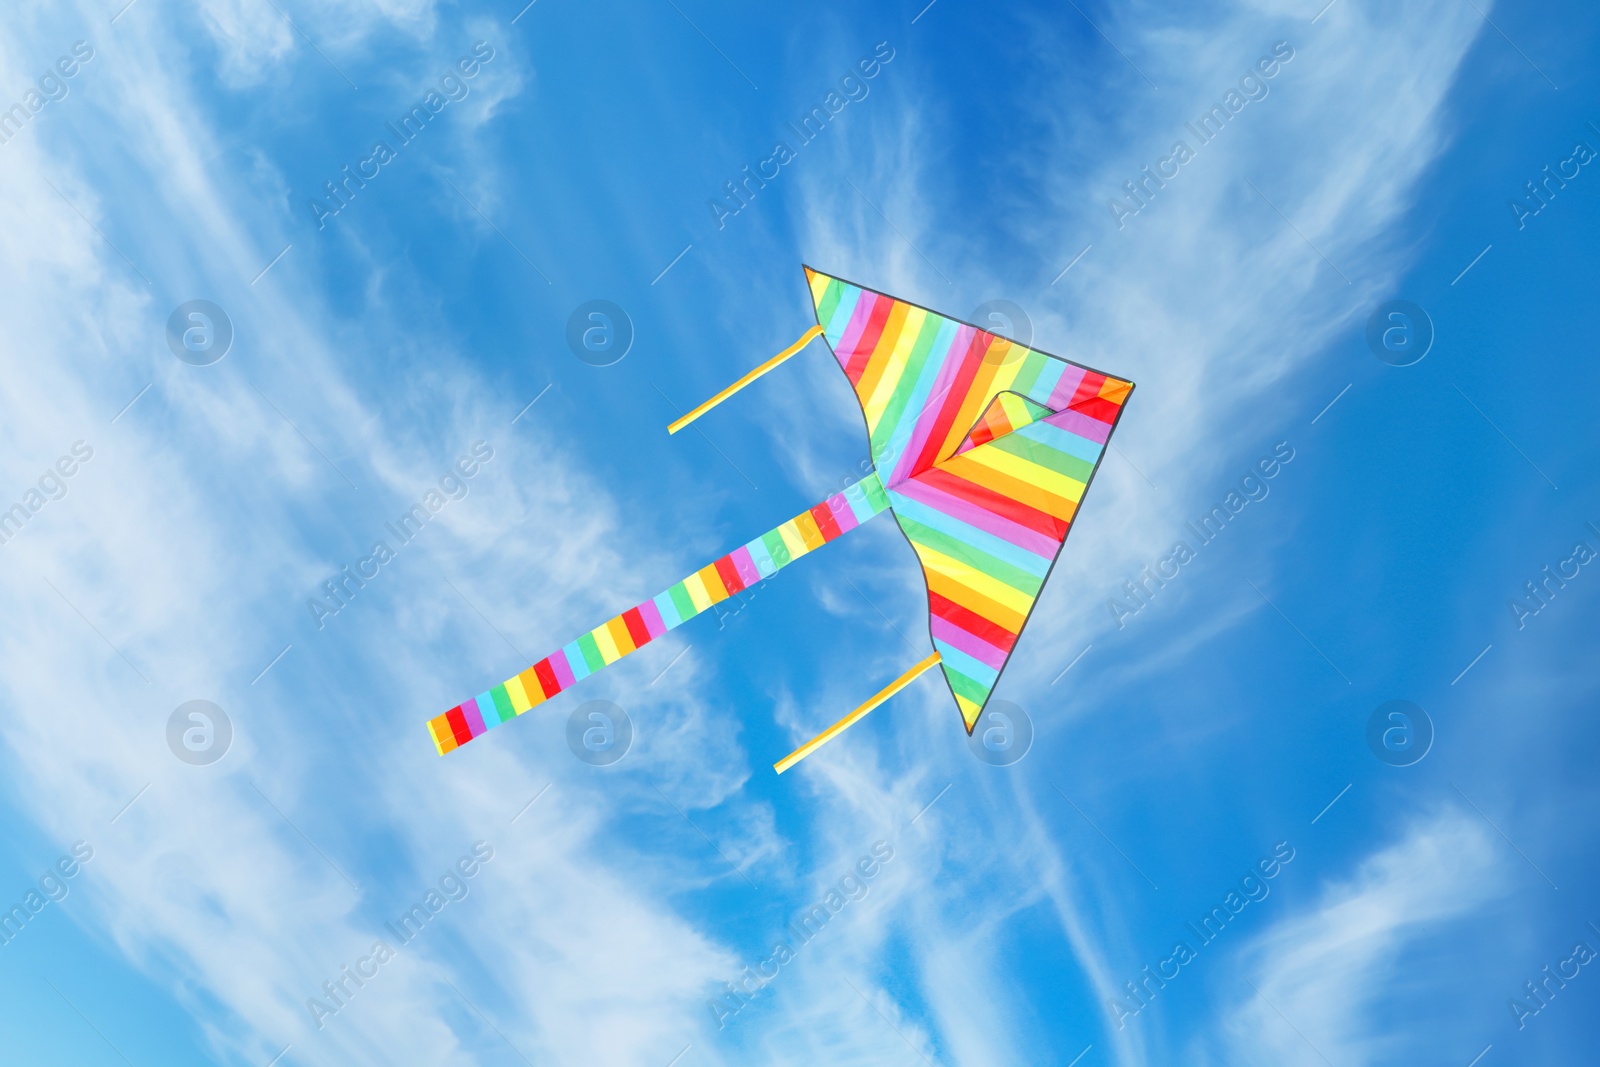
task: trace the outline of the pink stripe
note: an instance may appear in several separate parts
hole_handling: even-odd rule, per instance
[[[1083,368],[1070,365],[1066,365],[1049,398],[1045,405],[1054,412],[1065,408],[1075,394],[1086,373]]]
[[[892,492],[904,495],[925,505],[1009,542],[1044,559],[1052,559],[1056,554],[1060,544],[1046,535],[1013,522],[918,481],[913,480],[901,484]]]
[[[470,698],[460,705],[464,717],[472,737],[476,738],[485,732],[487,728],[480,712],[475,698]],[[498,722],[498,712],[495,718]]]
[[[655,602],[651,600],[638,605],[638,610],[652,640],[659,638],[663,634],[667,632],[667,628]]]
[[[729,554],[729,558],[739,576],[747,588],[761,581],[761,575],[752,558],[747,546],[741,546],[733,552]]]
[[[849,502],[842,492],[829,497],[825,503],[829,511],[838,525],[841,535],[855,528],[859,523]]]
[[[998,671],[1004,666],[1008,654],[939,615],[930,615],[930,630],[933,638],[945,642]]]
[[[562,690],[574,685],[574,677],[564,651],[560,649],[547,658]]]
[[[1058,412],[1041,420],[1054,426],[1103,445],[1108,441],[1111,425],[1071,409]]]
[[[897,462],[892,477],[884,486],[897,485],[910,477],[912,466],[920,455],[933,426],[937,423],[948,393],[961,371],[966,359],[949,358],[952,351],[966,352],[976,331],[972,326],[962,325],[957,330],[951,345],[943,355],[939,372],[917,418],[905,451]],[[930,352],[929,359],[937,358]]]
[[[878,299],[889,299],[866,291],[862,291],[851,318],[839,342],[834,348],[835,355],[842,368],[855,354],[855,347],[859,342]]]

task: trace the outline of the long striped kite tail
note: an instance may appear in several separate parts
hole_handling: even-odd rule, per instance
[[[889,508],[889,501],[876,472],[692,574],[660,594],[611,619],[513,677],[429,720],[429,730],[441,755],[522,714],[729,597],[766,578],[790,562],[839,537]]]

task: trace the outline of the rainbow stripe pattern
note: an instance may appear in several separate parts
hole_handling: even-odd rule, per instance
[[[805,268],[823,335],[856,393],[867,422],[872,458],[899,524],[921,561],[929,594],[930,636],[969,735],[1013,650],[1060,550],[1133,385],[897,299]]]
[[[718,603],[768,577],[787,564],[837,538],[889,508],[889,500],[877,475],[872,474],[690,575],[658,595],[605,622],[524,671],[429,721],[430,732],[441,755],[524,713]]]

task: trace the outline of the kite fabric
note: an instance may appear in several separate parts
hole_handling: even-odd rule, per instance
[[[935,652],[895,685],[938,662],[970,736],[1036,604],[1134,384],[1010,341],[975,326],[805,267],[818,324],[800,340],[672,424],[678,430],[791,357],[820,332],[854,390],[866,423],[874,473],[584,635],[511,679],[429,720],[431,736],[442,755],[537,705],[798,558],[889,509],[922,564],[928,595],[930,636]],[[791,763],[894,692],[893,685],[784,762]]]
[[[727,598],[768,577],[787,564],[833,540],[886,510],[890,503],[874,473],[683,579],[662,593],[607,621],[514,677],[430,720],[429,727],[437,750],[442,755],[483,734],[486,730],[521,714]]]
[[[921,561],[929,595],[930,637],[970,735],[1034,607],[1133,385],[892,297],[806,268],[806,275],[826,341],[855,391],[867,424],[872,458],[898,523]]]

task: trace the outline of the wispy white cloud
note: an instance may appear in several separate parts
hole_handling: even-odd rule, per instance
[[[1318,900],[1298,913],[1275,923],[1241,951],[1241,968],[1260,992],[1236,999],[1219,1026],[1220,1062],[1321,1063],[1360,1064],[1397,1062],[1421,1053],[1414,1018],[1394,1027],[1392,1012],[1380,1011],[1380,1003],[1415,991],[1407,975],[1422,968],[1415,953],[1417,940],[1449,941],[1448,932],[1506,890],[1492,832],[1471,812],[1452,808],[1412,822],[1399,838],[1366,858],[1350,878],[1326,884]],[[1394,964],[1407,954],[1413,964],[1397,972]],[[1424,983],[1437,990],[1440,975]]]

